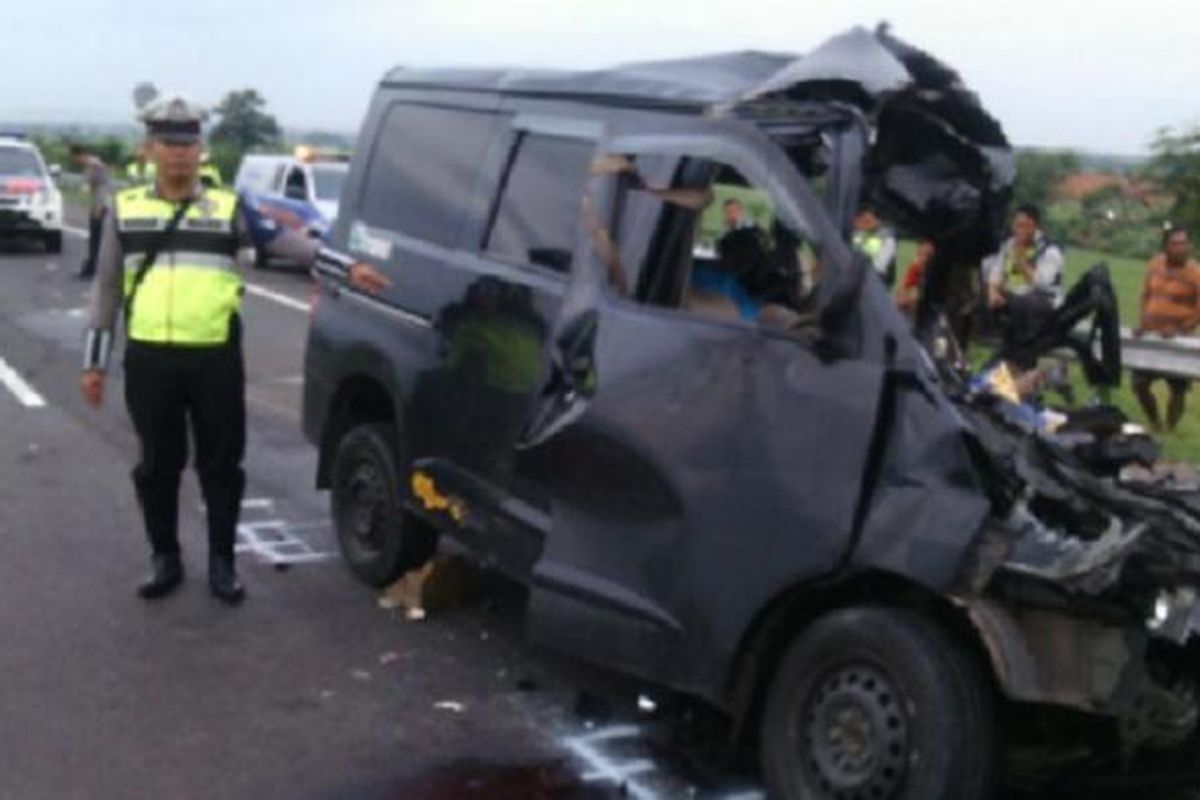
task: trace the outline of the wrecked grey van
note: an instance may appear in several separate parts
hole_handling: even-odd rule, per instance
[[[1005,752],[1026,777],[1113,764],[1127,769],[1187,748],[1194,742],[1199,515],[1186,501],[1130,486],[1081,460],[1072,441],[1027,428],[958,378],[942,347],[920,344],[863,257],[847,247],[851,215],[865,198],[910,232],[938,242],[921,320],[934,322],[954,280],[995,246],[1009,199],[1014,160],[1000,128],[948,67],[884,32],[851,31],[805,56],[748,52],[582,73],[395,69],[377,87],[348,178],[332,245],[387,272],[393,286],[372,298],[321,272],[305,361],[304,430],[320,451],[317,485],[328,489],[344,558],[361,581],[382,587],[450,542],[530,585],[529,630],[541,642],[712,703],[759,747],[772,798],[974,799],[992,796]],[[747,213],[740,221],[720,216],[732,199]]]

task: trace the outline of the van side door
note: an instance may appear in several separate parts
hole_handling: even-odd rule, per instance
[[[460,261],[440,281],[457,289],[431,316],[437,341],[435,358],[415,379],[407,414],[414,468],[410,481],[410,506],[484,559],[518,577],[527,577],[546,531],[546,510],[513,471],[514,452],[549,379],[548,336],[559,314],[574,258],[580,223],[580,209],[602,127],[593,121],[515,113],[508,121],[497,171],[481,178],[482,188]]]
[[[714,687],[752,617],[781,590],[834,572],[849,551],[883,383],[883,367],[860,359],[830,359],[818,351],[819,331],[789,308],[769,309],[792,327],[779,328],[767,321],[770,302],[753,297],[761,314],[752,322],[728,296],[719,303],[693,302],[701,270],[714,271],[713,244],[727,233],[750,235],[749,226],[721,231],[724,200],[738,199],[781,263],[803,244],[818,262],[843,245],[816,197],[777,149],[739,124],[705,121],[673,131],[619,136],[607,143],[603,160],[637,165],[667,156],[681,160],[674,184],[654,186],[647,177],[623,170],[593,183],[592,202],[608,235],[585,236],[552,343],[555,370],[540,401],[538,421],[517,450],[518,474],[539,487],[553,513],[552,532],[534,569],[533,634],[546,643],[612,666],[685,687]],[[612,237],[624,260],[632,254],[621,246],[621,209],[649,192],[657,195],[660,229],[646,244],[641,264],[618,264],[627,285],[614,286],[614,263],[600,243]],[[646,280],[654,269],[674,272],[667,280]]]

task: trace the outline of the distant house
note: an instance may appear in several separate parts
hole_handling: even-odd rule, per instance
[[[1171,204],[1172,199],[1163,189],[1152,182],[1112,173],[1094,172],[1082,172],[1066,177],[1056,188],[1054,194],[1059,200],[1080,201],[1098,192],[1112,188],[1118,189],[1123,200],[1138,203],[1147,207],[1155,207]]]

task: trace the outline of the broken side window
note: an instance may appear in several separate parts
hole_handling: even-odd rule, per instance
[[[589,226],[598,256],[608,270],[611,284],[619,294],[644,304],[675,308],[707,318],[788,328],[806,324],[805,312],[819,273],[818,263],[803,238],[781,219],[769,193],[751,183],[733,167],[706,159],[613,155],[596,160],[592,171],[615,176],[612,219],[600,220],[593,211]]]

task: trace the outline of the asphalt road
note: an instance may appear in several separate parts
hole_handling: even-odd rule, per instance
[[[0,675],[0,799],[83,798],[379,798],[386,800],[601,798],[746,800],[761,796],[738,770],[713,769],[726,756],[706,754],[701,768],[690,750],[674,751],[668,740],[687,727],[674,718],[655,720],[617,702],[628,690],[556,656],[533,650],[520,640],[520,593],[499,584],[488,599],[414,623],[402,620],[354,582],[335,555],[325,496],[311,488],[316,455],[298,429],[309,277],[296,269],[251,274],[244,311],[249,410],[248,487],[239,538],[249,601],[236,611],[218,605],[205,591],[203,516],[193,473],[185,478],[181,528],[190,580],[178,595],[158,604],[143,604],[132,591],[149,562],[129,477],[137,446],[125,413],[119,357],[109,380],[107,403],[98,412],[83,405],[76,389],[87,286],[75,277],[84,245],[78,229],[66,237],[62,256],[44,255],[36,245],[4,245],[0,251]],[[580,697],[593,682],[603,693]]]

